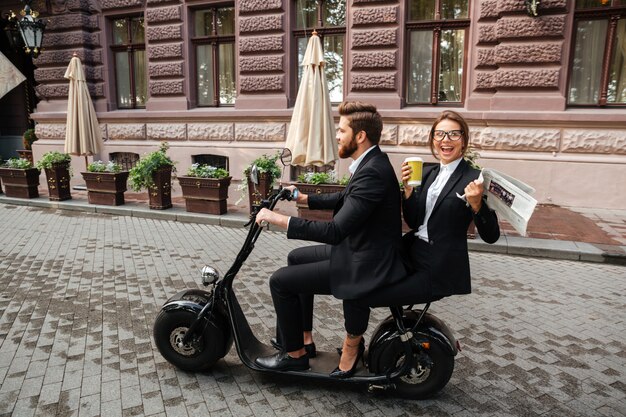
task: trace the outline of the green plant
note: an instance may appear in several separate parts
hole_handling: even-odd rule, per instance
[[[56,166],[61,165],[65,165],[69,167],[71,161],[71,157],[69,154],[56,151],[52,151],[44,154],[40,160],[36,162],[36,167],[40,169],[50,169]]]
[[[334,170],[324,172],[307,172],[299,175],[296,181],[303,183],[316,185],[323,184],[330,184],[347,185],[349,181],[349,176],[345,175],[341,178],[337,178],[337,172]]]
[[[464,156],[464,159],[468,162],[471,167],[480,170],[482,169],[480,165],[477,163],[477,159],[481,156],[480,155],[476,150],[476,149],[470,146],[467,150]]]
[[[169,144],[167,142],[163,142],[158,150],[153,152],[144,154],[133,168],[129,172],[129,181],[131,189],[135,191],[139,191],[144,188],[148,188],[154,185],[153,178],[153,174],[159,169],[168,166],[174,167],[174,163],[166,153],[169,148]]]
[[[35,129],[31,128],[26,130],[23,135],[23,141],[24,149],[27,150],[32,150],[32,143],[33,143],[38,140],[38,138],[35,133]]]
[[[280,156],[280,152],[278,152],[272,156],[265,154],[258,158],[253,161],[250,165],[245,168],[244,173],[244,177],[248,178],[252,169],[255,164],[259,173],[266,173],[272,178],[273,182],[281,176],[281,169],[277,162]]]
[[[203,164],[193,163],[187,172],[187,176],[196,177],[221,179],[229,176],[229,172],[222,168],[218,168],[207,164]]]
[[[110,161],[106,163],[100,161],[95,161],[91,163],[87,166],[87,172],[109,172],[116,173],[122,171],[122,166],[114,161]]]
[[[18,169],[28,169],[33,168],[32,164],[29,160],[21,158],[12,158],[8,160],[7,160],[5,164],[5,167],[9,168]]]

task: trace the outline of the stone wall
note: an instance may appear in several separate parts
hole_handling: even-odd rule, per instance
[[[289,0],[242,0],[237,2],[238,20],[238,34],[237,38],[239,54],[238,94],[236,108],[249,108],[269,106],[273,108],[287,108],[289,91],[289,71],[288,67],[289,35],[288,18]]]
[[[514,99],[515,95],[535,93],[537,97],[543,95],[542,110],[563,110],[565,105],[564,80],[567,76],[567,61],[564,57],[569,43],[565,41],[567,34],[567,0],[547,0],[540,3],[537,17],[528,16],[523,2],[511,0],[480,0],[473,2],[476,7],[473,15],[472,26],[474,34],[474,44],[471,50],[472,55],[470,95],[467,104],[469,108],[484,110],[514,110],[528,105],[527,101]],[[487,101],[485,97],[509,96],[509,100],[495,100]],[[476,102],[474,98],[482,96],[483,100]]]
[[[97,99],[105,97],[102,55],[99,22],[99,0],[59,0],[52,3],[49,15],[41,14],[47,22],[42,45],[43,51],[36,60],[35,78],[38,84],[35,89],[38,97],[41,101],[67,99],[69,87],[69,81],[63,77],[74,53],[81,59],[87,79],[88,87],[92,96]],[[38,10],[45,12],[46,8],[43,4]]]

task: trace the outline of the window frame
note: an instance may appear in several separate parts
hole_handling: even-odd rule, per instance
[[[605,7],[598,7],[583,9],[576,9],[574,3],[574,15],[572,26],[569,60],[567,69],[566,100],[568,108],[621,108],[626,107],[626,103],[610,103],[607,101],[608,95],[608,87],[612,60],[614,56],[614,52],[617,33],[617,27],[620,19],[626,19],[626,5],[621,5]],[[596,104],[582,104],[570,103],[570,93],[572,77],[572,71],[574,62],[576,46],[576,41],[578,24],[580,20],[608,20],[607,31],[604,48],[600,85],[599,98]]]
[[[441,19],[441,0],[435,0],[435,19],[429,20],[414,21],[410,20],[410,6],[408,1],[405,13],[405,38],[406,40],[404,50],[405,62],[403,66],[404,73],[403,100],[406,106],[426,106],[430,107],[440,105],[444,105],[448,107],[463,107],[467,94],[467,80],[468,72],[467,68],[469,45],[469,32],[471,25],[472,0],[467,0],[468,6],[467,18],[457,19]],[[441,35],[442,31],[451,29],[455,30],[464,29],[463,62],[463,73],[461,83],[462,88],[460,101],[439,101],[439,85],[440,59],[441,55],[440,46]],[[409,82],[411,43],[410,45],[411,32],[417,30],[423,30],[428,28],[433,33],[430,101],[421,103],[408,101],[409,93]]]
[[[342,92],[342,102],[346,96],[346,46],[346,21],[343,26],[323,26],[324,22],[324,6],[327,0],[319,0],[319,7],[317,7],[317,15],[315,25],[311,27],[297,28],[297,19],[296,0],[292,0],[293,9],[294,9],[292,18],[293,26],[291,33],[293,41],[293,46],[291,56],[294,57],[292,65],[294,74],[293,79],[294,90],[295,92],[293,101],[295,101],[299,87],[298,74],[298,68],[300,64],[298,54],[298,38],[309,38],[314,30],[319,37],[323,48],[324,44],[324,36],[339,35],[343,35],[344,41],[344,49],[342,55],[343,73]],[[348,9],[348,0],[346,0],[346,20]],[[331,101],[331,105],[338,105],[341,101],[337,102]]]
[[[109,16],[110,38],[110,50],[112,54],[113,70],[113,77],[115,81],[115,108],[122,110],[130,110],[145,109],[149,96],[149,92],[146,84],[146,104],[142,106],[138,106],[136,100],[137,93],[136,88],[134,54],[137,51],[142,51],[146,54],[146,39],[145,24],[146,26],[145,16],[141,13],[134,13],[122,16]],[[127,51],[129,58],[129,76],[131,93],[131,107],[119,107],[119,93],[117,79],[117,53]],[[114,37],[115,31],[113,27],[115,20],[127,20],[127,36],[131,43],[125,44],[115,44]],[[132,43],[132,20],[139,17],[143,20],[144,30],[144,43]],[[145,71],[147,84],[149,81],[147,59],[146,55]]]
[[[193,60],[193,67],[191,67],[194,81],[194,94],[196,107],[206,108],[221,107],[235,107],[236,97],[233,103],[220,103],[220,97],[219,72],[219,48],[221,44],[232,44],[236,61],[237,55],[236,34],[228,35],[219,35],[217,32],[217,10],[231,7],[235,10],[233,26],[235,33],[237,28],[236,21],[236,10],[235,3],[225,3],[208,4],[196,6],[190,10],[191,12],[190,20],[192,23],[190,30],[190,44],[192,48]],[[213,97],[212,104],[201,104],[198,95],[198,75],[197,68],[198,60],[197,47],[201,45],[211,45],[212,66],[213,76]],[[195,13],[207,10],[212,10],[213,24],[213,34],[206,36],[195,36]],[[234,79],[235,85],[235,97],[237,92],[237,77],[235,73]],[[237,66],[235,61],[235,72]]]

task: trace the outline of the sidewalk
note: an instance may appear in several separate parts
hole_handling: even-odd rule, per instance
[[[487,244],[478,238],[468,240],[470,250],[515,255],[626,265],[626,210],[567,208],[551,205],[538,205],[528,226],[527,237],[521,237],[508,223],[501,221],[502,236],[494,245]],[[116,206],[91,205],[87,202],[87,191],[72,189],[72,200],[60,202],[49,201],[46,187],[39,186],[40,197],[33,199],[10,198],[0,193],[0,203],[26,206],[148,218],[219,225],[229,227],[242,227],[248,220],[248,211],[247,200],[235,206],[234,202],[240,198],[237,192],[231,189],[227,214],[219,216],[185,212],[185,201],[181,196],[179,187],[175,187],[172,198],[173,208],[165,210],[150,210],[147,203],[148,193],[125,192],[126,205]],[[296,215],[295,207],[290,204],[282,204],[277,210],[290,215]]]

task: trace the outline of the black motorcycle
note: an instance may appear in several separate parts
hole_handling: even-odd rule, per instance
[[[454,367],[454,358],[460,348],[448,326],[441,320],[427,312],[430,302],[421,309],[390,307],[391,315],[378,325],[372,336],[370,345],[364,356],[366,366],[359,368],[352,378],[338,380],[330,377],[338,362],[337,352],[317,352],[317,357],[310,360],[310,369],[305,371],[275,371],[259,367],[255,362],[256,357],[272,355],[276,350],[270,345],[260,342],[254,335],[233,291],[233,283],[240,269],[252,251],[263,228],[255,223],[256,214],[252,214],[249,224],[250,228],[242,247],[233,264],[222,279],[214,268],[206,265],[202,270],[202,282],[205,287],[212,286],[211,290],[186,289],[173,296],[163,306],[155,322],[153,331],[156,344],[160,352],[167,361],[184,371],[198,371],[207,370],[228,353],[234,341],[240,359],[247,367],[257,371],[288,374],[302,377],[368,384],[369,391],[392,389],[398,394],[406,398],[421,399],[431,396],[443,388],[451,377]],[[290,189],[281,189],[262,202],[261,206],[273,210],[279,201],[292,199]]]

